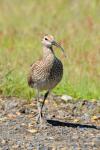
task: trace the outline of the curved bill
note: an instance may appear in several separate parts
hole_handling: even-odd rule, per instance
[[[61,49],[64,54],[65,58],[66,56],[64,49],[60,46],[62,45],[59,44],[55,41],[53,41],[52,44],[57,47]]]

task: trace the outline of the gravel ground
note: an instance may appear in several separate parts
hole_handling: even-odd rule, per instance
[[[36,100],[33,100],[33,101],[29,103],[24,100],[21,100],[13,97],[11,98],[5,98],[1,97],[0,100],[0,150],[55,150],[68,150],[66,149],[73,150],[100,150],[100,101],[94,101],[80,100],[74,101],[76,100],[71,100],[66,102],[62,100],[61,100],[60,96],[50,96],[46,102],[44,109],[44,115],[46,119],[46,120],[43,127],[41,127],[35,123],[35,118],[37,113],[36,104]]]

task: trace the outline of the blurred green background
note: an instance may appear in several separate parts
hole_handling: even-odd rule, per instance
[[[0,0],[0,94],[7,96],[14,96],[21,97],[27,99],[31,99],[34,95],[34,91],[28,87],[27,82],[27,75],[29,70],[29,66],[39,58],[42,54],[42,48],[41,39],[45,33],[53,35],[57,41],[61,43],[65,49],[68,58],[64,59],[59,49],[55,49],[56,54],[62,61],[64,65],[64,74],[63,79],[59,85],[52,91],[58,95],[65,94],[70,95],[75,98],[92,99],[100,99],[100,0],[50,0],[13,0]]]

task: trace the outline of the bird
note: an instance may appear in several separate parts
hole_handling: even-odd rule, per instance
[[[32,88],[36,89],[37,93],[37,101],[38,115],[36,121],[37,123],[41,123],[43,119],[43,117],[42,110],[48,95],[53,88],[61,81],[63,74],[63,65],[61,61],[56,56],[54,52],[53,46],[55,46],[61,49],[65,56],[66,57],[64,49],[62,48],[60,44],[58,44],[52,35],[50,35],[46,34],[43,38],[41,42],[42,42],[43,46],[43,55],[41,60],[37,60],[36,62],[31,65],[30,70],[28,76],[28,85]],[[39,100],[39,95],[41,91],[44,91],[45,89],[46,93],[45,92],[44,97],[42,103]]]

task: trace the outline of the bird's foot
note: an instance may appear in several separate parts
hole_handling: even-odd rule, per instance
[[[36,126],[40,128],[46,128],[47,126],[46,118],[44,117],[40,114],[39,113],[36,119]]]
[[[37,124],[42,123],[42,114],[39,113],[36,118],[36,122]]]

